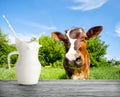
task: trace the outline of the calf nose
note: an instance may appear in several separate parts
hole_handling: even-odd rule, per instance
[[[76,61],[80,61],[81,60],[81,56],[77,55],[75,56],[76,58],[75,62]]]
[[[81,56],[77,54],[66,54],[66,59],[70,61],[75,61],[73,62],[77,61],[81,61]]]
[[[77,66],[81,66],[82,60],[81,56],[76,56],[76,58],[75,62]]]

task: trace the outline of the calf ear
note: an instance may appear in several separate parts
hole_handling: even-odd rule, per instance
[[[60,32],[52,32],[52,36],[55,40],[60,41],[64,41],[66,39],[65,35]]]
[[[103,27],[101,26],[94,26],[96,27],[92,27],[91,30],[90,28],[86,34],[88,38],[88,39],[94,37],[98,36],[103,29]]]

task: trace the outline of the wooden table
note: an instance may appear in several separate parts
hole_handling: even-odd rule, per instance
[[[90,80],[86,81],[78,80],[77,81],[71,80],[40,80],[38,84],[37,85],[33,85],[29,86],[19,85],[16,80],[0,80],[0,97],[82,97],[97,97],[95,96],[102,97],[120,97],[120,80],[106,80],[108,81],[102,80]]]

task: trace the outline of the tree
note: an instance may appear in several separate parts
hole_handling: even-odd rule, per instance
[[[65,54],[65,52],[64,43],[62,42],[58,42],[56,41],[52,38],[48,36],[44,36],[40,38],[40,44],[43,46],[40,48],[39,55],[39,59],[42,65],[42,66],[51,65],[55,67],[59,66],[62,67]],[[108,45],[106,45],[104,41],[101,41],[99,37],[95,37],[97,38],[93,38],[89,40],[88,39],[88,43],[87,48],[90,55],[91,64],[91,68],[93,66],[100,66],[107,65],[108,63],[104,57],[104,56],[106,53],[106,52]]]
[[[7,36],[7,34],[3,34],[1,30],[0,31],[0,67],[6,67],[7,65],[7,57],[10,52],[16,50],[15,45],[11,45],[9,44],[9,40]]]
[[[110,59],[112,60],[108,60],[108,64],[109,63],[113,65],[118,65],[119,67],[120,63],[120,60]]]
[[[108,45],[106,45],[104,41],[100,40],[100,38],[98,37],[94,38],[90,38],[92,39],[88,40],[88,44],[87,49],[88,47],[88,51],[90,55],[91,66],[99,66],[107,64],[107,62],[105,58],[104,59],[104,54],[105,56],[106,52]]]
[[[42,46],[39,51],[39,59],[42,65],[43,66],[47,66],[52,65],[54,67],[62,67],[64,55],[65,53],[64,44],[62,42],[58,42],[56,41],[52,38],[48,36],[45,36],[41,37],[39,41],[40,41],[40,43]]]

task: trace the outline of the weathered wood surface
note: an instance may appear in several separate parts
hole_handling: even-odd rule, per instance
[[[120,81],[118,80],[119,81],[112,80],[108,81],[98,80],[91,80],[85,81],[77,80],[79,81],[67,80],[41,80],[37,85],[25,86],[17,84],[17,81],[12,80],[0,80],[0,97],[82,97],[98,97],[120,97]]]

